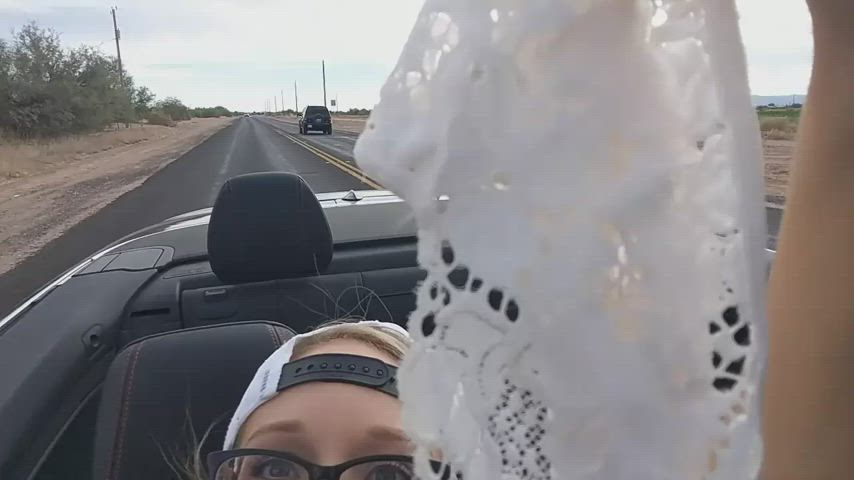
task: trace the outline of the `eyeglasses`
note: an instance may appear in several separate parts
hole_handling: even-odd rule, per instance
[[[409,456],[386,455],[365,457],[353,460],[334,466],[322,466],[314,464],[289,453],[254,449],[239,449],[208,454],[208,468],[210,480],[412,480],[414,475],[413,459]],[[439,462],[430,461],[435,472],[441,472],[444,466]]]

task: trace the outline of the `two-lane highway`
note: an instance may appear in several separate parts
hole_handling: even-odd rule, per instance
[[[295,120],[263,117],[259,119],[279,134],[314,154],[320,159],[348,174],[352,175],[371,188],[379,189],[383,188],[378,182],[366,176],[358,169],[353,154],[358,133],[342,130],[335,130],[333,135],[328,135],[311,133],[307,135],[299,135],[299,127]]]
[[[240,174],[273,171],[293,172],[303,176],[316,193],[356,189],[370,189],[379,187],[377,183],[361,174],[351,156],[357,134],[343,132],[328,136],[314,134],[307,137],[300,136],[294,123],[267,117],[240,118],[155,174],[138,188],[123,195],[46,246],[38,253],[0,277],[0,318],[43,285],[97,250],[130,233],[182,213],[211,206],[224,182]]]
[[[381,188],[378,182],[361,174],[353,159],[353,151],[358,133],[336,129],[333,135],[314,134],[307,136],[300,135],[295,120],[267,117],[250,117],[237,120],[152,176],[140,187],[125,194],[44,247],[39,253],[21,263],[13,270],[0,277],[0,318],[43,285],[95,251],[130,233],[182,213],[211,206],[224,182],[237,175],[256,172],[283,171],[296,173],[304,177],[316,193],[345,190]],[[772,246],[780,225],[782,210],[768,208],[768,219]]]
[[[359,133],[336,127],[332,135],[320,135],[310,134],[302,140],[309,140],[314,143],[333,153],[337,156],[352,161],[353,159],[353,152]],[[270,122],[278,128],[282,129],[289,134],[294,136],[298,136],[298,125],[295,119],[275,119],[265,118],[261,121]]]

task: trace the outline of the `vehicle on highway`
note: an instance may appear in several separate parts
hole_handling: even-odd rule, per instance
[[[328,135],[332,135],[333,127],[332,118],[328,109],[324,106],[307,106],[302,112],[298,114],[299,120],[299,129],[301,134],[305,135],[312,131],[320,131]]]
[[[246,118],[252,117],[251,116],[251,115],[247,113],[247,114],[242,115]]]
[[[232,178],[222,188],[213,207],[176,216],[121,239],[81,261],[0,320],[0,365],[4,365],[0,392],[0,478],[7,480],[30,478],[175,478],[167,460],[188,442],[188,427],[200,438],[213,425],[212,441],[203,445],[204,454],[217,448],[226,426],[219,417],[239,403],[245,384],[268,354],[290,336],[337,317],[361,317],[403,324],[415,305],[415,285],[425,277],[416,262],[416,230],[411,211],[401,199],[387,191],[356,191],[313,194],[303,179],[289,173],[261,173]]]

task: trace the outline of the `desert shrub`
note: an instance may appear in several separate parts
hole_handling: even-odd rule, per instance
[[[767,132],[775,130],[786,132],[787,131],[794,131],[795,125],[788,117],[763,117],[760,122],[760,127],[763,132]]]
[[[18,138],[48,138],[101,130],[113,123],[130,123],[149,116],[154,98],[154,94],[144,87],[135,88],[133,78],[125,72],[119,72],[116,60],[93,47],[83,46],[72,49],[63,49],[58,33],[32,22],[13,32],[9,41],[0,39],[0,133]],[[190,118],[189,110],[177,99],[169,98],[160,103],[161,108],[171,119],[182,120]],[[163,119],[155,114],[155,121]]]
[[[168,126],[171,127],[176,125],[176,122],[166,113],[161,110],[151,110],[146,117],[147,122],[152,125]]]
[[[221,106],[214,107],[206,107],[196,108],[192,109],[192,116],[198,118],[211,118],[228,116],[232,116],[232,112],[226,108]]]
[[[793,131],[789,131],[773,129],[768,131],[763,132],[763,138],[767,139],[776,140],[793,140],[797,134]]]
[[[157,103],[155,107],[157,109],[168,115],[173,121],[180,121],[189,120],[192,118],[190,109],[182,103],[179,99],[172,97],[167,97],[167,98]]]
[[[36,23],[29,23],[14,33],[10,42],[0,42],[0,129],[24,138],[51,137],[101,129],[113,122],[127,122],[135,120],[128,87],[130,83],[122,84],[115,61],[93,48],[85,46],[70,50],[62,49],[57,32],[39,27]]]
[[[368,116],[371,112],[371,110],[367,109],[352,108],[345,112],[340,112],[347,115],[364,116]]]

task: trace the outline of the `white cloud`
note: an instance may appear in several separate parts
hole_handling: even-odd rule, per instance
[[[147,85],[161,96],[174,95],[193,105],[217,103],[239,109],[259,109],[283,87],[290,106],[293,80],[300,81],[304,102],[322,102],[319,61],[327,60],[329,95],[340,95],[343,106],[369,106],[375,102],[386,74],[392,69],[424,0],[140,0],[123,2],[100,0],[0,0],[0,30],[18,26],[31,18],[58,29],[69,46],[84,43],[99,45],[106,53],[114,53],[109,6],[119,2],[119,21],[122,32],[122,51],[125,64],[139,84]],[[804,0],[738,0],[753,92],[759,94],[805,93],[811,62],[811,35],[809,17]]]

